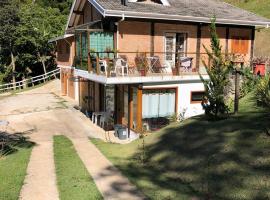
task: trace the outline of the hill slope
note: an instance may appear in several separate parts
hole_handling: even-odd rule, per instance
[[[262,16],[266,17],[270,19],[270,0],[226,0],[224,1],[234,5],[247,10],[255,13]],[[256,31],[255,50],[255,56],[270,56],[270,29],[262,29],[264,30]]]

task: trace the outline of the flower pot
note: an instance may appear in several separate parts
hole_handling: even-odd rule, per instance
[[[177,74],[177,68],[175,67],[176,68],[172,68],[172,73],[175,77]]]
[[[256,75],[260,75],[264,76],[265,74],[265,70],[266,66],[265,63],[255,63],[254,70],[253,68],[253,73]]]
[[[141,76],[146,76],[146,71],[143,69],[141,69],[140,72]]]

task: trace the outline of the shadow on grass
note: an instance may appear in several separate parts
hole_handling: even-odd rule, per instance
[[[142,153],[141,149],[133,155],[129,162],[116,166],[135,183],[152,199],[225,199],[270,199],[270,137],[263,131],[269,124],[270,116],[263,113],[251,113],[247,115],[239,115],[223,121],[211,122],[204,120],[200,117],[189,120],[182,125],[176,125],[165,128],[158,141],[153,143],[147,144],[147,137],[145,151],[146,159],[146,163],[141,164],[138,160]],[[162,191],[156,191],[159,187]]]
[[[22,134],[24,133],[13,133],[11,134],[7,132],[0,132],[0,156],[6,156],[11,154],[17,152],[19,148],[30,148],[34,146],[36,144],[33,142],[29,141],[29,139]]]

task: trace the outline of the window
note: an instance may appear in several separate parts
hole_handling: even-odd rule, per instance
[[[176,61],[181,57],[186,56],[187,52],[187,33],[166,33],[165,36],[165,61],[169,62],[172,66],[175,66]]]
[[[194,91],[192,92],[191,93],[191,103],[201,103],[205,95],[205,92],[203,91]]]
[[[231,48],[233,54],[248,54],[249,48],[249,39],[244,37],[237,36],[233,36],[235,37],[232,37],[232,41]]]
[[[171,116],[176,113],[175,112],[176,98],[176,89],[145,89],[147,90],[143,90],[143,95],[142,99],[143,103],[142,110],[142,118],[152,118],[167,117]]]

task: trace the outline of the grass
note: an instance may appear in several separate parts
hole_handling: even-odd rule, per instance
[[[64,136],[54,136],[54,154],[56,170],[58,190],[60,195],[60,199],[67,200],[72,200],[77,199],[75,200],[99,199],[103,199],[97,188],[95,184],[84,165],[77,154],[70,140]]]
[[[267,18],[270,19],[270,11],[269,13],[270,7],[270,0],[225,0],[225,2],[227,2],[236,6],[252,12],[256,14]],[[264,29],[265,30],[260,30],[260,32],[256,31],[255,48],[255,56],[270,56],[270,30]]]
[[[17,151],[10,154],[4,157],[0,158],[0,200],[17,200],[19,197],[20,192],[26,173],[26,171],[30,156],[32,148],[18,148]]]
[[[270,137],[263,131],[265,127],[269,126],[270,115],[265,112],[254,104],[252,95],[250,95],[241,100],[239,114],[226,120],[211,122],[207,121],[201,116],[190,119],[181,124],[177,123],[171,125],[157,132],[145,137],[145,149],[146,162],[142,163],[142,141],[138,140],[126,145],[113,144],[105,143],[96,139],[91,140],[101,151],[117,167],[139,188],[151,199],[190,199],[194,198],[205,199],[220,199],[229,200],[233,199],[237,200],[244,199],[270,199]]]

